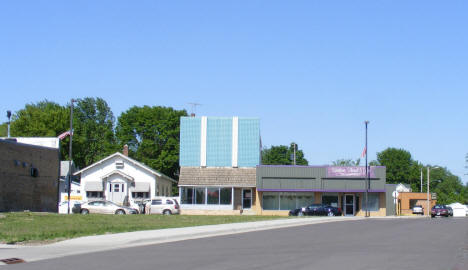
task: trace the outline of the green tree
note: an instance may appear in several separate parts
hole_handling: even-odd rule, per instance
[[[7,137],[7,123],[4,123],[0,125],[0,137]]]
[[[179,157],[179,151],[180,117],[188,115],[185,110],[175,110],[169,107],[161,107],[157,106],[151,107],[147,106],[141,107],[134,106],[122,114],[118,119],[116,130],[116,134],[120,147],[128,143],[130,156],[163,173],[173,178],[177,178],[176,173],[178,169]]]
[[[293,165],[294,143],[296,146],[296,165],[308,165],[308,161],[304,158],[304,154],[302,150],[299,150],[298,145],[293,142],[289,147],[284,145],[276,146],[272,146],[269,148],[264,148],[262,151],[262,165]]]
[[[430,174],[430,186],[431,192],[437,193],[437,199],[438,203],[443,204],[448,204],[456,202],[465,203],[468,199],[468,195],[464,186],[459,177],[454,175],[445,168],[431,170]]]
[[[409,179],[413,161],[409,152],[403,149],[392,148],[388,148],[383,151],[378,153],[377,154],[377,160],[379,164],[386,167],[386,177],[387,183],[410,183]]]
[[[335,166],[359,166],[361,161],[359,157],[358,159],[354,160],[350,159],[339,159],[332,162],[332,165]]]
[[[73,115],[74,121],[73,127],[74,131],[73,140],[73,159],[77,165],[82,168],[88,166],[120,149],[116,142],[114,131],[114,125],[115,119],[111,110],[106,101],[101,98],[93,98],[87,97],[82,99],[77,100]],[[68,139],[64,141],[68,146]]]
[[[11,126],[11,137],[55,137],[69,129],[69,109],[56,103],[45,100],[34,104],[27,104],[24,109],[22,109],[12,115]]]

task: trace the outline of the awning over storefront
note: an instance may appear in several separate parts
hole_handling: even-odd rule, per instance
[[[89,181],[85,183],[85,191],[104,191],[103,183],[100,181]]]
[[[130,188],[130,191],[133,192],[149,192],[150,190],[150,183],[146,182],[135,182],[135,186]]]

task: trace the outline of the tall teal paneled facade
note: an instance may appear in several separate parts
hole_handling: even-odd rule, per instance
[[[200,160],[201,152],[200,154],[201,136],[201,118],[197,118],[181,117],[180,130],[180,166],[200,166]]]
[[[206,154],[206,161],[207,166],[212,167],[227,167],[232,166],[232,128],[233,122],[232,118],[207,117]]]
[[[180,167],[254,167],[260,164],[260,127],[258,118],[226,117],[182,117],[180,129]]]
[[[260,153],[261,149],[260,140],[260,128],[258,119],[250,118],[239,118],[238,131],[238,167],[250,167],[255,166],[260,164]]]

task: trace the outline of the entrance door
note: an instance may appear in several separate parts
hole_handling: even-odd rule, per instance
[[[344,212],[344,215],[355,215],[355,202],[354,204],[355,199],[354,194],[345,194]]]
[[[242,192],[242,205],[243,209],[249,209],[251,208],[252,196],[252,190],[250,189],[243,189]]]
[[[125,190],[125,183],[120,183],[111,182],[109,185],[110,201],[114,202],[114,203],[122,205],[124,201],[126,193]]]

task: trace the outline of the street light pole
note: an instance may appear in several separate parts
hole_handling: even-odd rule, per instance
[[[296,145],[297,144],[293,143],[293,152],[294,156],[293,154],[294,165],[296,165]]]
[[[8,126],[7,137],[10,138],[10,124],[11,112],[9,109],[7,112],[8,124]]]
[[[365,158],[366,172],[366,180],[367,178],[366,185],[366,195],[365,205],[366,209],[365,216],[367,217],[371,216],[370,215],[368,208],[368,193],[370,186],[370,182],[368,166],[368,152],[367,141],[368,126],[369,122],[367,119],[365,122],[365,154],[366,160]]]
[[[72,173],[72,151],[73,131],[73,103],[77,100],[71,99],[70,106],[70,135],[69,154],[69,159],[68,178],[68,202],[67,213],[70,214],[71,187]]]

